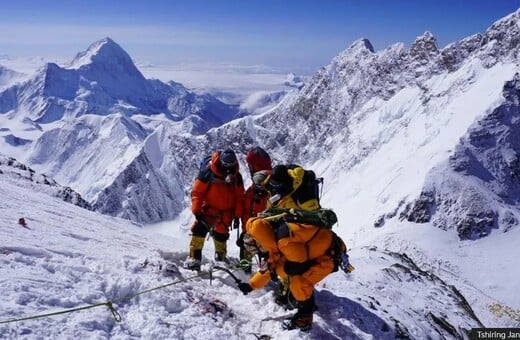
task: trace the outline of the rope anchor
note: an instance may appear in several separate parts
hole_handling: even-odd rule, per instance
[[[120,322],[122,321],[122,317],[121,316],[118,312],[114,307],[112,301],[108,301],[105,303],[107,307],[108,307],[111,312],[113,317],[116,322]]]

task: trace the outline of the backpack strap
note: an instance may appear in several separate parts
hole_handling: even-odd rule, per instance
[[[316,227],[316,231],[315,232],[311,238],[305,242],[306,256],[309,261],[310,259],[309,243],[317,236],[317,235],[320,231],[320,227]]]

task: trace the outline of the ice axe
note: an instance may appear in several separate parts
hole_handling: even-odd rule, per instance
[[[228,273],[234,280],[237,285],[243,282],[238,278],[228,269],[224,267],[214,265],[213,267],[212,265],[212,269],[216,269],[224,271]],[[210,286],[212,282],[212,270],[210,270]]]

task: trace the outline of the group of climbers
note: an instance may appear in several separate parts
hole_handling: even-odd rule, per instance
[[[272,167],[270,155],[261,147],[253,147],[246,155],[246,161],[251,179],[251,185],[245,190],[235,153],[231,150],[215,151],[207,164],[203,164],[193,185],[191,197],[193,213],[196,219],[191,228],[192,233],[189,256],[185,263],[185,268],[196,270],[200,269],[205,238],[209,232],[214,240],[216,261],[226,261],[227,250],[226,245],[231,228],[237,228],[242,221],[242,232],[237,240],[240,250],[240,258],[250,264],[245,269],[245,273],[251,273],[252,256],[259,256],[259,269],[248,281],[240,283],[238,288],[245,294],[262,287],[272,280],[278,281],[281,288],[276,302],[285,304],[293,302],[297,310],[293,317],[284,321],[283,325],[285,329],[311,329],[315,307],[314,286],[340,266],[346,273],[354,269],[348,262],[345,243],[329,228],[325,228],[314,220],[304,219],[305,214],[297,212],[321,211],[318,197],[303,186],[309,185],[307,177],[311,173],[296,165],[279,165]],[[338,264],[339,255],[343,256],[343,263]]]

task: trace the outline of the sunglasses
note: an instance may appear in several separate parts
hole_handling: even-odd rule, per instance
[[[278,192],[284,187],[284,183],[272,182],[271,180],[266,186],[268,190],[274,192]]]

